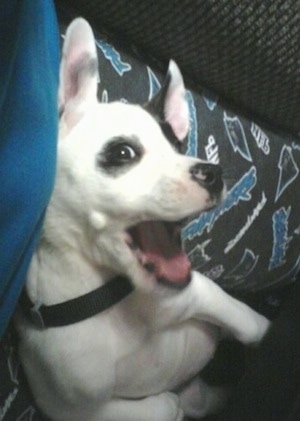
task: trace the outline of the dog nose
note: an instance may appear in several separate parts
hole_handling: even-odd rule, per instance
[[[209,192],[214,193],[219,193],[223,190],[224,184],[222,174],[222,169],[219,165],[207,163],[197,163],[190,168],[190,172],[192,179],[199,183],[202,187],[206,188]]]

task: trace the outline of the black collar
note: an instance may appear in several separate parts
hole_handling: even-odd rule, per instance
[[[32,303],[25,289],[23,291],[21,295],[20,302],[21,308],[25,314],[35,326],[41,329],[52,327],[60,327],[76,323],[91,317],[103,311],[116,304],[132,292],[134,288],[128,278],[119,276],[114,278],[95,290],[76,298],[57,304],[48,306],[36,303]]]

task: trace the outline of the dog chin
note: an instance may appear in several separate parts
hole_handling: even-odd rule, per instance
[[[175,283],[165,278],[158,278],[157,281],[158,284],[170,288],[178,290],[181,290],[188,286],[191,281],[192,277],[192,275],[190,271],[188,275],[184,280],[180,281],[182,282],[177,282]]]

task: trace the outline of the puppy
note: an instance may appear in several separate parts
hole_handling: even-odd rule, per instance
[[[61,114],[59,134],[57,175],[55,189],[46,215],[43,234],[31,264],[20,311],[16,318],[20,339],[20,356],[37,403],[44,413],[54,421],[166,421],[181,420],[185,416],[201,416],[218,409],[223,393],[206,385],[196,376],[212,357],[223,330],[245,344],[258,344],[268,329],[268,320],[229,296],[210,280],[191,270],[189,261],[180,248],[180,229],[185,218],[215,206],[222,201],[226,193],[220,167],[178,153],[178,147],[188,133],[189,119],[183,81],[178,66],[171,60],[165,82],[159,93],[144,107],[121,103],[101,104],[97,103],[97,53],[92,31],[87,22],[80,18],[72,23],[66,32],[61,67],[59,98]]]

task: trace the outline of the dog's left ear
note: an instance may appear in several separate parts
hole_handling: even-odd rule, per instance
[[[63,113],[67,124],[70,128],[76,124],[83,115],[90,104],[97,101],[98,65],[98,60],[96,46],[94,36],[91,28],[87,21],[82,18],[77,18],[71,23],[67,29],[64,42],[60,70],[59,103],[60,112]]]
[[[189,113],[188,104],[185,95],[185,87],[181,73],[175,62],[171,59],[166,78],[159,92],[145,105],[145,109],[151,113],[158,121],[161,125],[165,123],[171,128],[173,134],[178,141],[182,142],[188,133],[189,129]]]

